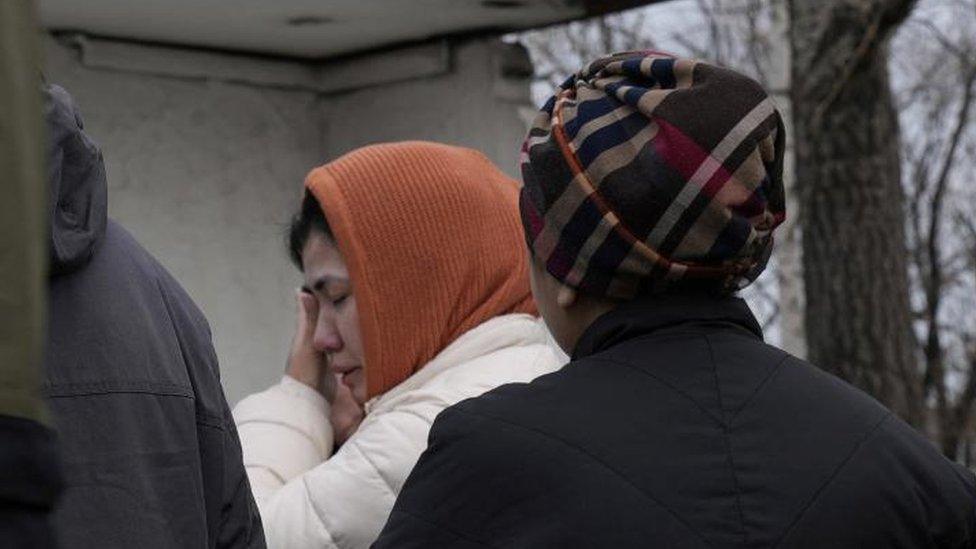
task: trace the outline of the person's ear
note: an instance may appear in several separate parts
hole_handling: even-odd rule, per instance
[[[564,309],[568,309],[576,303],[578,295],[577,291],[573,288],[564,284],[560,284],[557,292],[556,301],[559,306]]]

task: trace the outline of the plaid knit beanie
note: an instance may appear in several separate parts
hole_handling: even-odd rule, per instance
[[[736,72],[702,62],[655,52],[626,52],[593,61],[561,85],[536,118],[522,147],[520,162],[524,185],[519,199],[524,232],[532,255],[559,281],[584,293],[618,299],[663,291],[679,283],[692,282],[729,292],[746,287],[764,270],[773,244],[772,231],[786,218],[782,177],[785,132],[782,120],[770,97],[758,83]]]

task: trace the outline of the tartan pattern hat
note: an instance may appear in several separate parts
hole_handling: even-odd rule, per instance
[[[770,97],[758,83],[738,73],[702,62],[649,51],[619,53],[594,61],[563,83],[535,120],[521,149],[520,163],[524,184],[520,198],[520,210],[528,247],[549,273],[565,284],[586,293],[625,300],[642,293],[662,291],[678,281],[708,281],[729,292],[750,284],[764,269],[773,245],[772,231],[786,218],[782,175],[785,134],[782,119]]]

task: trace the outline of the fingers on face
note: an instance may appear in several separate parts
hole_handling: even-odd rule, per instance
[[[305,330],[313,329],[317,319],[318,305],[313,295],[299,288],[296,293],[298,320],[299,327]]]

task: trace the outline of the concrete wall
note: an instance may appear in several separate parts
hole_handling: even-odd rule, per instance
[[[324,138],[329,154],[341,154],[362,145],[377,141],[419,139],[440,141],[467,146],[481,151],[512,177],[517,177],[518,150],[528,125],[525,115],[526,108],[531,111],[528,80],[514,76],[507,79],[502,73],[531,69],[526,53],[513,46],[499,41],[481,40],[451,48],[448,72],[400,82],[393,86],[381,85],[326,97],[321,103]]]
[[[285,226],[300,197],[302,178],[310,168],[364,143],[405,139],[427,139],[476,146],[514,176],[517,146],[526,126],[518,111],[528,108],[528,83],[524,76],[524,55],[494,40],[472,40],[459,45],[441,42],[421,51],[388,52],[367,58],[315,64],[100,41],[95,49],[89,41],[47,38],[46,79],[65,87],[77,100],[90,134],[102,147],[108,171],[110,215],[124,225],[180,280],[210,320],[228,397],[232,404],[248,393],[263,388],[281,375],[293,324],[292,292],[301,279],[289,262],[282,242]],[[399,73],[380,81],[361,77],[383,62],[397,66]]]

